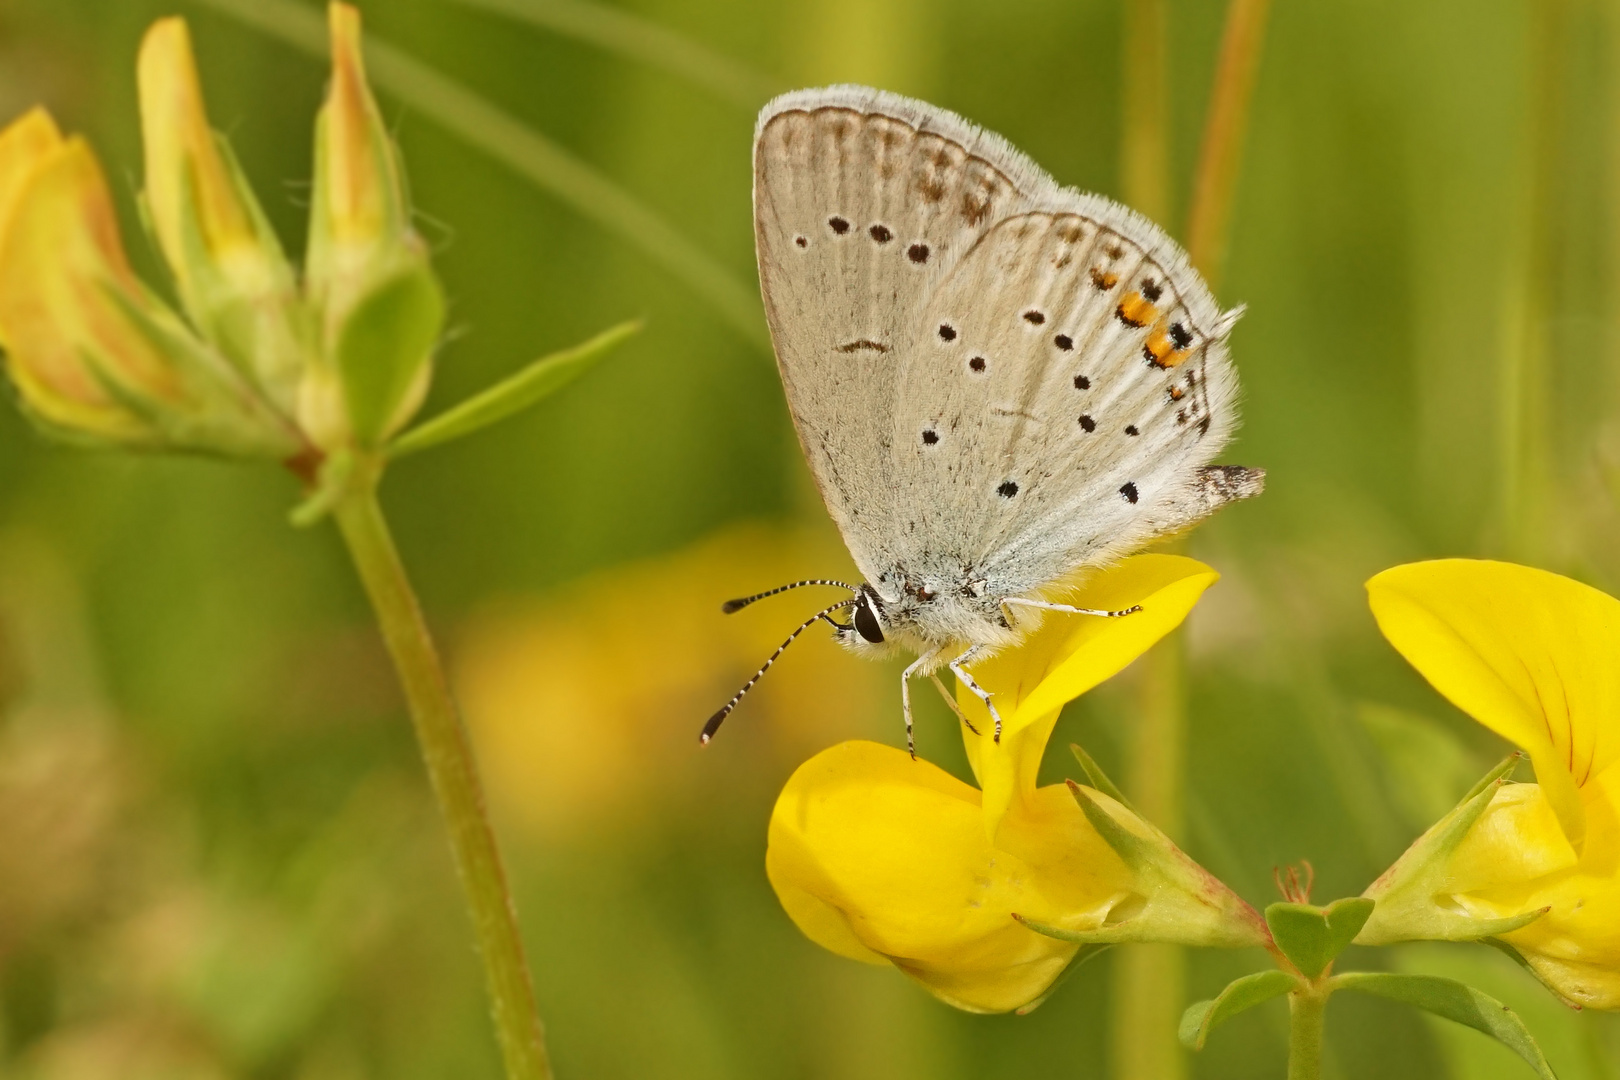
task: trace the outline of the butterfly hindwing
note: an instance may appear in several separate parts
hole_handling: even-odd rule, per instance
[[[1142,543],[1162,528],[1160,504],[1178,497],[1224,443],[1231,427],[1233,394],[1218,326],[1201,326],[1181,296],[1187,283],[1151,257],[1117,209],[1103,203],[1086,214],[1038,210],[1001,219],[958,263],[917,315],[936,334],[917,361],[904,366],[896,399],[895,474],[913,477],[920,524],[910,531],[918,548],[962,561],[997,594],[1021,595],[1076,567]]]

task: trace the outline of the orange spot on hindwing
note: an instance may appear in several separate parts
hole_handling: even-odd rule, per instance
[[[1191,354],[1190,342],[1186,342],[1186,336],[1184,331],[1179,335],[1172,335],[1168,317],[1161,317],[1154,325],[1143,347],[1143,356],[1149,362],[1162,369],[1174,368],[1186,360]]]
[[[1116,316],[1127,325],[1138,328],[1146,326],[1157,317],[1157,308],[1139,291],[1134,291],[1125,295],[1116,309]]]

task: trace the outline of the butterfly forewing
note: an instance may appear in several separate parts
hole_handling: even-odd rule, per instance
[[[790,408],[813,473],[862,573],[876,579],[890,545],[888,516],[866,494],[892,482],[891,442],[898,371],[919,346],[916,314],[952,265],[1017,197],[1010,180],[956,142],[895,117],[863,110],[854,103],[794,108],[790,100],[762,119],[756,143],[755,207],[757,248],[764,300]]]
[[[1153,224],[1107,200],[1064,189],[1002,140],[932,106],[857,87],[790,94],[766,107],[756,136],[756,230],[763,294],[790,407],[812,471],[858,565],[870,580],[953,587],[979,581],[995,595],[1027,594],[1081,566],[1138,545],[1194,512],[1201,472],[1231,433],[1235,387],[1222,342],[1230,326],[1177,247]]]

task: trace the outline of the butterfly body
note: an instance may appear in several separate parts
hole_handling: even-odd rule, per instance
[[[1235,428],[1237,384],[1225,343],[1239,312],[1222,312],[1183,252],[1154,223],[1106,199],[1062,187],[1006,141],[932,105],[861,87],[843,86],[789,93],[767,104],[756,127],[754,207],[762,295],[792,419],[818,488],[865,581],[848,604],[855,616],[837,634],[856,649],[904,647],[920,656],[906,676],[947,664],[972,688],[963,666],[971,656],[1013,644],[1038,621],[1040,608],[1074,611],[1047,598],[1075,575],[1198,522],[1226,502],[1259,492],[1262,472],[1210,465]]]

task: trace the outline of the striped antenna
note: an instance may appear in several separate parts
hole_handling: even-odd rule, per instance
[[[819,620],[826,619],[830,622],[832,613],[855,603],[853,598],[833,604],[812,616],[799,626],[771,655],[760,668],[739,690],[736,694],[707,721],[700,735],[700,744],[707,745],[725,719],[741,700],[799,635]]]
[[[728,614],[734,613],[756,601],[804,586],[834,586],[846,589],[852,593],[858,592],[855,587],[843,582],[829,579],[807,579],[788,584],[750,596],[726,601],[722,606],[722,612]]]

